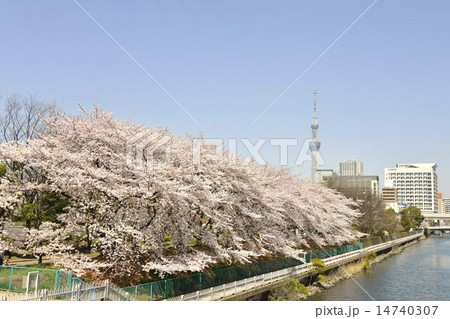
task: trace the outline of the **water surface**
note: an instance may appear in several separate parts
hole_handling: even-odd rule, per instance
[[[418,243],[407,248],[399,254],[392,256],[377,264],[374,264],[369,272],[361,272],[352,277],[376,300],[450,300],[450,235],[445,233],[443,237],[430,237]],[[336,301],[340,300],[347,301],[357,300],[362,301],[373,300],[350,278],[337,283],[334,287],[313,296],[307,300]]]

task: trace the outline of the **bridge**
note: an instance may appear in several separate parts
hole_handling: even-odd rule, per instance
[[[432,213],[430,214],[421,214],[425,217],[424,221],[425,227],[434,232],[439,232],[442,236],[442,232],[446,231],[450,231],[450,214],[444,214]]]
[[[292,277],[299,279],[305,278],[313,274],[312,263],[308,263],[299,265],[256,276],[251,277],[217,286],[197,291],[187,294],[167,299],[170,300],[181,301],[194,300],[243,300],[247,298],[264,292],[283,285],[285,279]],[[423,235],[423,233],[414,233],[409,236],[365,248],[335,256],[323,259],[323,262],[331,269],[350,262],[362,259],[370,252],[377,252],[387,250],[417,239]]]
[[[426,218],[423,220],[428,221],[450,221],[450,214],[444,214],[433,213],[429,214],[421,214]]]

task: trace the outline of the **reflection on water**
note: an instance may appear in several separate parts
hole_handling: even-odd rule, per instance
[[[402,253],[390,257],[378,264],[374,264],[369,272],[356,274],[353,278],[376,300],[450,300],[450,237],[447,233],[442,237],[431,237],[407,248]],[[345,279],[328,290],[313,296],[307,300],[328,300],[332,301],[341,300],[373,300],[351,279]]]

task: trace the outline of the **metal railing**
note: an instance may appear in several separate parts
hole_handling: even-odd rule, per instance
[[[311,268],[312,263],[308,263],[302,265],[291,267],[233,282],[201,290],[167,299],[175,301],[200,300],[218,300],[252,290],[253,289],[264,287],[294,276],[307,275],[314,272]],[[331,267],[362,258],[371,252],[376,252],[400,245],[406,242],[419,238],[423,233],[417,233],[412,235],[366,248],[323,259],[324,263],[328,266]]]
[[[52,301],[56,300],[77,301],[93,301],[97,300],[110,301],[130,301],[130,297],[129,294],[121,294],[118,289],[110,284],[109,280],[102,281],[93,284],[81,283],[77,283],[67,287],[62,287],[55,289],[43,289],[30,294],[17,294],[2,296],[0,297],[0,301]]]
[[[138,288],[140,286],[130,287],[123,289],[112,287],[109,281],[105,281],[89,284],[70,276],[70,282],[65,287],[61,283],[61,274],[55,276],[54,289],[43,289],[29,293],[28,295],[23,294],[19,294],[0,297],[0,300],[119,300],[130,300],[130,293],[128,288]],[[251,290],[272,284],[293,276],[308,275],[313,273],[312,267],[312,263],[306,263],[280,269],[221,284],[166,299],[167,300],[218,300]],[[327,266],[332,267],[351,261],[363,258],[369,252],[378,252],[415,239],[423,235],[421,233],[417,233],[408,236],[365,248],[322,259]],[[8,268],[11,274],[12,272],[11,268],[17,268],[37,271],[33,268],[28,268],[7,266],[0,269]],[[9,291],[18,291],[11,288],[13,275],[10,275],[9,280]],[[138,300],[137,295],[132,294],[135,300]],[[40,269],[40,271],[48,271],[45,269]],[[57,272],[57,270],[48,270],[49,271]]]
[[[347,253],[371,246],[394,240],[411,235],[411,233],[403,232],[382,236],[368,237],[364,238],[358,243],[334,247],[329,247],[325,249],[308,251],[301,254],[299,259],[289,258],[278,258],[260,261],[242,265],[236,265],[195,273],[189,275],[152,281],[147,283],[122,288],[122,290],[128,292],[136,300],[148,301],[165,300],[176,296],[185,295],[197,291],[208,289],[252,277],[257,276],[276,271],[280,269],[290,268],[308,263],[314,258],[318,258],[322,259]]]
[[[123,288],[121,290],[130,294],[135,300],[150,301],[164,300],[176,296],[189,293],[195,291],[217,286],[251,277],[260,275],[278,270],[303,264],[304,262],[300,260],[292,258],[278,258],[276,259],[267,260],[241,265],[235,265],[213,270],[209,270],[185,276],[165,279]]]

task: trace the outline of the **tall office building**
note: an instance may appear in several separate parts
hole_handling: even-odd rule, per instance
[[[341,176],[363,176],[363,163],[355,160],[346,160],[348,161],[338,163],[338,174]]]
[[[323,178],[323,182],[332,184],[331,186],[339,190],[348,190],[357,193],[369,194],[379,195],[379,176],[325,176]]]
[[[397,189],[397,202],[400,208],[401,209],[407,206],[415,206],[421,209],[422,213],[438,213],[438,186],[436,171],[437,164],[433,163],[418,163],[416,164],[397,164],[395,168],[385,168],[385,186],[392,187]]]

